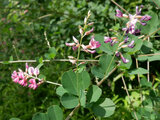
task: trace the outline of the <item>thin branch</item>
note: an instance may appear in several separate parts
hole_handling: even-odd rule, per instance
[[[99,82],[96,84],[99,86],[105,81],[107,77],[111,75],[118,67],[118,65],[119,67],[121,63],[120,63],[114,68],[113,68],[111,72],[107,75]]]
[[[129,14],[128,11],[127,11],[121,6],[113,0],[111,0],[112,2],[120,8],[125,12],[128,14]]]
[[[159,27],[158,29],[153,32],[149,35],[146,36],[143,40],[143,41],[147,39],[152,35],[159,31],[160,29]]]
[[[17,52],[15,45],[13,45],[14,50],[17,58],[19,61],[19,58]]]
[[[40,17],[37,18],[40,19],[54,15],[52,14],[46,14],[48,15],[44,15]]]
[[[153,0],[152,0],[154,3],[158,8],[159,10],[160,8],[160,6]]]
[[[155,53],[153,54],[148,54],[142,55],[138,55],[138,57],[149,56],[151,56],[160,55],[160,53]]]
[[[73,115],[80,106],[80,102],[71,112],[67,117],[65,120],[69,120]]]
[[[6,62],[11,63],[33,63],[38,61],[36,60],[18,60],[16,61],[0,61],[1,65],[2,64]],[[41,62],[53,62],[51,61],[60,62],[70,62],[70,60],[68,59],[54,59],[52,60],[44,60]],[[97,62],[100,60],[89,60],[81,59],[78,61],[83,62]]]
[[[140,92],[141,102],[143,101],[142,90],[140,88]],[[139,85],[141,88],[140,82],[140,78],[139,74],[137,76]],[[138,60],[136,58],[136,66],[137,70],[139,66],[138,64]]]
[[[122,76],[122,81],[124,86],[124,88],[125,89],[131,105],[132,105],[132,102],[123,76]],[[135,111],[134,108],[133,108],[133,110],[136,120],[138,120],[138,118]],[[132,107],[133,107],[133,106]]]
[[[26,73],[24,74],[32,78],[36,79],[41,82],[41,81],[44,82],[55,85],[62,86],[61,84],[49,81],[47,81],[37,77],[35,77]]]
[[[150,67],[150,62],[148,60],[147,62],[147,70],[149,71],[150,70],[149,65]],[[148,83],[150,80],[150,75],[148,71],[147,76]],[[149,43],[150,39],[148,36],[148,41]]]
[[[49,81],[44,81],[44,82],[55,85],[62,86],[61,84]]]
[[[47,37],[46,31],[44,31],[44,33],[45,39],[49,48],[51,48],[50,44]]]
[[[138,67],[138,60],[136,58],[136,67],[138,70],[139,65]],[[140,79],[139,74],[137,75],[139,84],[140,84]]]

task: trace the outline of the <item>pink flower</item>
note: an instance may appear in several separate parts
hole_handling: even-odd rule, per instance
[[[83,49],[83,51],[87,52],[92,54],[96,52],[94,49],[99,48],[101,45],[98,40],[97,42],[94,38],[94,36],[92,36],[91,41],[90,39],[89,45],[82,45],[84,44],[81,45]],[[91,50],[90,51],[90,49],[91,49]]]
[[[37,76],[39,73],[39,69],[37,68],[29,67],[28,70],[29,75],[33,75]]]
[[[35,90],[38,86],[35,79],[30,79],[29,82],[30,83],[28,87],[34,89]]]
[[[39,75],[39,69],[37,68],[34,69],[34,74],[35,76]]]
[[[15,70],[12,74],[11,78],[13,79],[13,82],[18,83],[19,81],[19,77],[16,71]]]
[[[18,82],[18,83],[23,86],[27,86],[27,79],[25,78],[21,80]]]
[[[34,68],[33,67],[29,67],[28,70],[29,75],[33,75],[34,73]]]
[[[90,49],[95,49],[100,47],[101,45],[98,40],[97,42],[94,38],[94,37],[93,35],[89,43],[90,48],[89,46]]]
[[[91,34],[94,30],[94,28],[92,28],[92,29],[86,32],[85,31],[85,35],[87,35]]]
[[[36,79],[40,80],[36,77],[39,75],[39,69],[37,68],[31,67],[30,68],[26,62],[26,69],[24,73],[20,68],[19,71],[19,72],[14,71],[12,74],[11,78],[13,79],[13,82],[17,83],[23,86],[27,86],[28,84],[28,79],[31,79],[29,81],[30,83],[28,87],[33,88],[35,90],[36,89],[38,85],[36,83]],[[43,79],[39,84],[39,86],[42,82],[43,84]]]
[[[79,47],[80,47],[79,41],[73,36],[74,43],[66,43],[66,46],[71,46],[74,51]]]

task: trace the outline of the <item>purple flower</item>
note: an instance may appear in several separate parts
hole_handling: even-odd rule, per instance
[[[143,21],[141,20],[148,21],[152,18],[152,17],[148,15],[144,15],[146,16],[141,16],[143,17],[139,20]]]
[[[104,39],[105,44],[106,43],[110,42],[111,43],[112,42],[112,38],[108,37],[105,36]]]
[[[133,39],[130,44],[128,44],[129,49],[130,48],[133,48],[134,46],[134,41]]]
[[[129,38],[127,37],[129,36],[127,36],[124,41],[126,43],[127,43]]]
[[[136,36],[140,35],[140,31],[142,31],[140,29],[136,29],[134,33],[132,33]]]
[[[119,52],[116,52],[115,54],[118,58],[120,56]]]
[[[123,63],[128,63],[129,61],[129,60],[125,58],[121,55],[121,60],[122,58]]]
[[[123,13],[118,9],[116,11],[116,16],[119,17],[123,17]]]
[[[148,23],[141,22],[139,23],[144,26]]]
[[[142,6],[141,6],[140,10],[138,6],[136,6],[136,15],[140,15],[141,14]]]

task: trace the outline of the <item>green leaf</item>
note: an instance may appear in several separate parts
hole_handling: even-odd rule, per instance
[[[37,113],[33,116],[32,120],[49,120],[47,113]]]
[[[104,36],[99,34],[96,34],[95,36],[95,40],[99,41],[101,43],[100,50],[104,51],[106,53],[110,54],[110,55],[114,53],[116,50],[118,46],[118,44],[116,44],[112,46],[108,43],[109,44],[105,43],[104,42]]]
[[[148,12],[148,16],[149,15],[152,17],[151,20],[148,21],[146,26],[141,26],[141,33],[144,34],[150,34],[156,30],[157,30],[157,26],[159,25],[158,15],[152,11]]]
[[[151,0],[153,2],[154,5],[156,3],[160,7],[160,1],[159,0],[154,0],[154,2]],[[157,7],[156,5],[155,6]],[[154,2],[156,2],[154,3]]]
[[[129,47],[124,48],[124,51],[130,54],[133,54],[141,49],[143,43],[142,39],[140,39],[136,36],[130,35],[129,38],[130,38],[130,42],[128,44],[133,40],[135,41],[134,44],[135,46],[133,48],[129,48]]]
[[[139,68],[134,70],[133,70],[128,74],[137,74],[141,75],[142,74],[147,74],[149,71],[143,68]]]
[[[144,54],[150,53],[151,49],[153,48],[153,44],[152,43],[147,41],[143,41],[143,45],[142,45],[141,49]]]
[[[146,61],[148,60],[148,57],[146,56],[138,56],[137,60],[139,61],[143,61],[141,62]]]
[[[82,91],[80,97],[80,102],[81,106],[85,107],[86,105],[86,95],[85,91]]]
[[[112,115],[114,113],[115,109],[115,105],[111,99],[108,98],[102,99],[103,98],[99,99],[95,105],[94,105],[92,109],[93,109],[94,114],[101,117],[108,117]]]
[[[94,102],[96,102],[100,97],[102,93],[102,91],[98,86],[94,85],[93,85],[91,86],[90,86],[88,91],[87,94],[87,100],[89,103]]]
[[[65,93],[61,98],[60,100],[63,106],[66,108],[70,109],[76,107],[78,105],[79,101],[78,97],[75,96],[67,93]]]
[[[89,72],[84,71],[80,73],[76,73],[71,70],[69,71],[64,73],[62,77],[62,85],[64,89],[65,89],[72,94],[80,96],[81,91],[83,91],[87,88],[89,87],[90,83],[90,77],[88,73]]]
[[[60,96],[61,96],[66,93],[67,93],[67,89],[66,91],[62,86],[59,86],[56,90],[56,94]]]
[[[148,61],[152,62],[153,61],[159,61],[160,59],[160,55],[153,55],[155,56],[150,56],[148,57]]]
[[[47,52],[45,55],[45,57],[48,59],[53,59],[56,55],[56,49],[53,47],[49,48],[48,54]]]
[[[99,66],[93,66],[91,70],[92,74],[95,74],[93,75],[99,78],[103,78],[103,77],[108,75],[115,66],[115,60],[113,59],[112,61],[112,56],[110,55],[103,55],[102,57],[101,55],[99,62]]]
[[[143,88],[143,86],[146,87],[152,87],[152,83],[147,81],[147,79],[146,78],[142,78],[140,81],[140,84]]]
[[[57,105],[52,105],[54,106],[50,106],[47,110],[49,120],[63,120],[63,112],[61,108]]]
[[[18,118],[10,118],[12,119],[8,119],[11,120],[22,120]]]

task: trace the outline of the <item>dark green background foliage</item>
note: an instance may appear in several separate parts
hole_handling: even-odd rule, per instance
[[[70,47],[65,46],[65,42],[71,42],[73,35],[79,38],[78,25],[83,25],[83,20],[88,11],[91,10],[91,14],[90,22],[95,22],[94,26],[96,34],[100,34],[114,36],[117,32],[122,33],[121,27],[125,25],[122,20],[115,17],[115,11],[118,7],[108,0],[0,0],[0,61],[19,60],[37,60],[37,63],[28,63],[34,66],[38,65],[38,60],[52,59],[48,57],[51,51],[49,50],[45,39],[44,32],[46,31],[48,39],[52,47],[56,47],[57,54],[55,58],[59,59],[63,59],[70,55],[75,56],[77,52],[73,52]],[[11,77],[11,73],[19,68],[24,69],[24,63],[7,64],[7,61],[6,64],[0,64],[0,120],[8,120],[11,118],[16,117],[25,120],[31,120],[33,115],[38,112],[44,113],[47,112],[47,108],[53,105],[58,105],[62,108],[64,117],[65,119],[71,110],[65,110],[60,101],[59,97],[56,93],[57,86],[44,83],[37,89],[35,91],[12,82]],[[127,102],[128,99],[125,92],[122,88],[123,85],[121,81],[122,80],[114,79],[118,74],[114,74],[100,87],[103,88],[102,97],[106,98],[107,97],[112,99],[116,105],[115,113],[106,120],[128,120],[133,118],[131,113],[129,111],[129,106]],[[145,77],[142,81],[142,85],[143,91],[148,99],[142,103],[144,107],[138,107],[137,112],[139,119],[142,115],[150,119],[154,117],[150,115],[153,114],[158,118],[158,112],[160,112],[160,101],[158,89],[154,92],[152,85],[157,82],[156,87],[160,88],[159,84],[160,80],[160,75],[159,62],[152,62],[150,71],[152,79],[157,78],[152,83],[146,84]],[[156,28],[160,27],[159,21],[160,13],[156,6],[152,0],[124,0],[118,1],[116,2],[119,4],[131,13],[134,13],[136,5],[145,5],[142,11],[142,15],[151,13],[155,14],[153,22],[155,26],[150,30],[150,26],[147,26],[143,31],[144,34],[148,34],[148,28],[152,33]],[[41,74],[45,75],[48,81],[58,82],[62,79],[62,74],[72,68],[71,63],[65,62],[56,62],[52,61],[48,63],[42,63],[44,64],[41,68]],[[142,46],[142,54],[150,53],[150,52],[154,53],[160,50],[160,31],[150,38],[150,42]],[[72,118],[74,120],[90,120],[94,119],[93,111],[81,108]],[[128,71],[126,75],[127,79],[126,80],[127,85],[131,88],[136,89],[138,85],[137,80],[135,75],[131,75],[128,73],[136,74],[136,70]],[[139,91],[131,92],[130,93],[133,98],[135,107],[139,101]],[[156,58],[153,60],[150,58],[137,58],[141,61],[140,66],[144,68],[146,67],[146,60],[149,59],[152,61],[160,59]],[[99,54],[89,55],[83,52],[82,51],[81,58],[93,58]],[[87,71],[91,72],[90,66],[95,65],[90,63],[87,67]],[[131,68],[135,69],[135,61],[133,61]],[[146,106],[150,106],[150,109],[145,109]],[[100,48],[97,53],[102,53]],[[91,75],[91,81],[94,77]],[[159,4],[158,0],[154,1]],[[112,32],[108,30],[112,28]],[[74,97],[71,94],[70,97]],[[149,88],[152,90],[147,90]],[[96,112],[96,105],[95,110]]]

